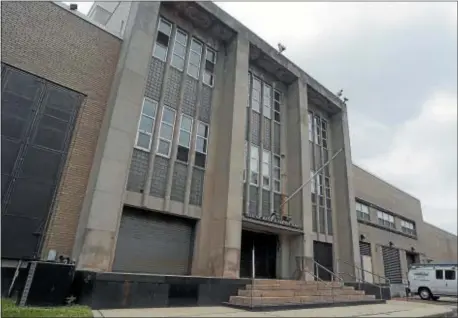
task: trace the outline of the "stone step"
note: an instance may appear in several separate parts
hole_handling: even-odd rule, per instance
[[[266,290],[262,289],[242,290],[238,290],[238,296],[257,297],[285,297],[304,296],[323,295],[321,296],[331,295],[365,295],[364,291],[362,291],[351,289],[332,288],[326,289],[320,289],[312,288],[314,289],[285,290]]]
[[[276,306],[292,304],[326,303],[350,302],[352,301],[356,302],[361,301],[375,300],[375,295],[337,295],[335,296],[305,296],[283,297],[257,297],[235,296],[231,296],[229,303],[234,305],[241,306]]]
[[[271,285],[284,286],[288,286],[295,285],[293,286],[316,285],[330,285],[330,284],[334,285],[339,286],[343,285],[343,282],[336,281],[332,282],[328,281],[315,281],[293,280],[284,280],[264,279],[257,279],[252,282],[252,285],[257,286]]]
[[[321,282],[319,283],[312,283],[304,284],[298,283],[296,284],[292,283],[286,284],[285,283],[281,284],[255,284],[254,286],[250,284],[246,285],[247,290],[301,290],[312,289],[337,289],[354,290],[354,286],[345,286],[341,283],[337,282],[332,283],[330,282],[326,284]]]

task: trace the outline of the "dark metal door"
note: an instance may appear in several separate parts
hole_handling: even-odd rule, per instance
[[[78,109],[83,99],[82,95],[68,89],[55,85],[45,80],[3,64],[2,81],[2,107],[1,111],[2,129],[1,133],[2,149],[1,157],[2,207],[2,257],[15,259],[20,258],[33,258],[38,256],[42,239],[50,214],[63,167],[65,163]]]
[[[243,230],[242,233],[241,254],[240,261],[240,277],[247,278],[252,276],[252,257],[253,245],[255,249],[255,274],[256,278],[266,278],[271,279],[276,278],[276,271],[277,241],[278,236],[271,234],[254,232]]]
[[[330,272],[333,272],[333,255],[332,244],[316,241],[312,244],[314,245],[314,260],[327,269],[327,270],[320,267],[314,269],[315,275],[322,279],[322,280],[331,281],[332,276]]]
[[[187,219],[165,215],[155,212],[147,211],[126,207],[125,206],[118,235],[116,251],[113,266],[113,271],[160,274],[181,275],[188,275],[190,271],[191,262],[194,243],[194,221]]]
[[[384,262],[385,277],[390,279],[391,283],[400,284],[402,283],[402,278],[399,249],[383,246],[382,245],[383,264]]]

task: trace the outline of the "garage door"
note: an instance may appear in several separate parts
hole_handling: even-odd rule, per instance
[[[402,283],[402,279],[400,259],[399,249],[383,246],[382,245],[383,264],[384,262],[385,277],[390,279],[391,283],[398,284]]]
[[[154,212],[139,210],[131,208],[125,208],[123,214],[120,226],[117,243],[116,252],[113,265],[113,271],[144,273],[179,275],[189,275],[191,262],[194,239],[194,221],[187,219],[170,216]]]

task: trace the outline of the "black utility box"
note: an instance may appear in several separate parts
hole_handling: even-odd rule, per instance
[[[17,305],[22,306],[56,306],[65,304],[73,281],[75,270],[75,265],[62,263],[39,261],[33,261],[28,264],[27,271],[27,276],[25,282],[20,291],[17,301]]]

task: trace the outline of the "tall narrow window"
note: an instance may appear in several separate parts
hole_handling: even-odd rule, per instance
[[[179,136],[178,145],[177,156],[177,160],[185,162],[188,162],[192,130],[193,119],[186,115],[182,114],[181,116]]]
[[[314,116],[314,140],[317,145],[320,145],[321,134],[320,133],[320,118],[318,116]]]
[[[165,20],[161,18],[159,22],[158,28],[157,35],[153,51],[153,56],[165,62],[166,61],[169,44],[172,28],[172,24]]]
[[[322,141],[322,145],[324,149],[327,149],[328,147],[328,137],[327,126],[327,122],[322,119],[321,121],[321,125],[322,135],[321,133]]]
[[[250,107],[250,101],[252,94],[251,84],[252,80],[252,75],[250,71],[248,74],[248,84],[249,82],[248,86],[249,90],[247,103],[247,107]]]
[[[208,126],[202,122],[198,122],[197,126],[196,143],[195,147],[196,147],[195,165],[202,168],[205,168],[206,162],[207,151],[208,139]]]
[[[271,155],[269,151],[265,151],[264,149],[263,154],[263,156],[262,161],[263,161],[262,165],[263,187],[266,189],[270,190],[270,169]]]
[[[202,46],[201,42],[200,42],[194,38],[193,38],[191,42],[190,56],[189,57],[188,68],[187,70],[188,74],[196,79],[199,79],[200,68],[201,62],[202,50]]]
[[[211,87],[213,87],[214,83],[214,70],[216,62],[216,52],[210,48],[206,48],[205,68],[203,78],[203,83],[210,86]]]
[[[247,162],[248,149],[248,145],[247,141],[245,141],[244,146],[244,163],[243,178],[243,182],[246,182],[246,176],[247,166],[246,162]]]
[[[310,181],[311,185],[311,192],[314,194],[316,194],[316,180],[317,176],[316,175],[314,176],[315,173],[312,169],[310,172],[311,183]]]
[[[257,78],[253,77],[252,90],[251,94],[252,100],[252,109],[257,112],[259,113],[260,112],[261,96],[261,82]]]
[[[250,167],[250,183],[257,186],[259,181],[259,148],[253,145],[251,146]]]
[[[279,91],[275,90],[274,91],[274,119],[276,122],[280,122],[280,112],[281,98],[281,94]]]
[[[175,112],[172,108],[164,107],[162,113],[161,123],[157,148],[157,153],[163,156],[169,157],[170,155],[174,127],[175,119]]]
[[[313,117],[312,113],[308,113],[308,127],[309,141],[313,142],[314,138],[313,137]]]
[[[171,65],[178,69],[182,71],[184,68],[186,51],[187,43],[187,37],[188,37],[186,33],[180,30],[177,30],[175,35],[175,39],[173,49],[173,53],[171,61]]]
[[[150,151],[156,115],[157,107],[158,103],[157,102],[145,97],[143,101],[141,117],[140,117],[138,125],[138,129],[136,139],[136,147],[148,151]]]
[[[273,188],[274,192],[279,193],[281,192],[281,179],[280,156],[274,155],[273,158]]]
[[[271,103],[272,92],[271,94],[272,89],[269,85],[265,84],[263,86],[263,115],[268,118],[270,119],[271,117]]]

